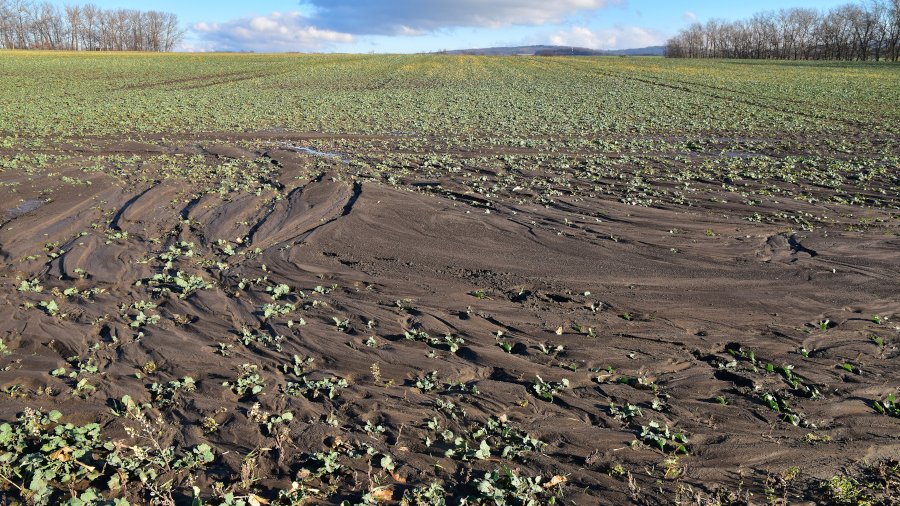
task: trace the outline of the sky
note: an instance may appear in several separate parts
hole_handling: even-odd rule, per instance
[[[597,49],[620,49],[662,45],[666,39],[693,22],[711,19],[741,19],[760,11],[791,7],[832,8],[849,0],[689,0],[683,1],[661,0],[256,0],[252,2],[217,0],[92,0],[101,7],[167,11],[177,14],[187,32],[180,51],[208,51],[406,53],[487,47],[543,44],[586,47]],[[60,0],[61,5],[72,0]]]

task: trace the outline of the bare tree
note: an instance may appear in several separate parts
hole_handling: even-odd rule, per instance
[[[861,3],[851,3],[825,11],[798,8],[782,9],[776,12],[761,12],[744,21],[711,20],[704,24],[694,23],[667,42],[667,56],[679,58],[739,58],[807,60],[812,59],[896,61],[900,58],[900,0],[860,0]]]
[[[65,9],[66,19],[68,23],[68,49],[75,50],[80,49],[80,34],[82,27],[82,14],[81,7],[76,5],[77,6],[66,6]]]
[[[888,13],[886,17],[888,25],[887,45],[890,61],[897,62],[900,57],[900,0],[892,0],[888,8]]]
[[[184,32],[179,26],[177,15],[154,11],[147,12],[127,9],[105,10],[92,4],[80,5],[67,5],[63,10],[48,1],[38,2],[30,0],[0,0],[0,48],[15,49],[92,50],[121,51],[172,51],[183,38]]]

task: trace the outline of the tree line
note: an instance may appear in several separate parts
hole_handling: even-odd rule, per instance
[[[103,9],[95,5],[70,5],[60,8],[48,2],[36,2],[28,0],[0,0],[0,48],[11,49],[79,50],[96,51],[172,51],[185,35],[175,14],[155,11],[142,11],[130,9]]]
[[[867,0],[859,3],[851,3],[825,11],[805,8],[793,8],[758,13],[748,19],[735,21],[711,20],[705,23],[695,23],[668,41],[665,55],[676,58],[750,58],[754,59],[879,61],[886,60],[896,62],[900,57],[900,0]]]

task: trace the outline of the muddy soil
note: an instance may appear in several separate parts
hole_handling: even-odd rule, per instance
[[[561,191],[544,204],[519,191],[472,193],[470,177],[497,175],[467,167],[435,177],[406,175],[398,180],[363,174],[349,145],[318,145],[310,135],[279,134],[236,137],[217,136],[136,141],[94,140],[52,147],[60,159],[26,176],[6,170],[0,176],[0,336],[9,351],[0,358],[1,421],[13,420],[24,408],[57,409],[72,423],[99,422],[110,437],[124,437],[125,420],[112,414],[109,403],[126,395],[144,403],[167,424],[166,438],[179,448],[206,442],[216,451],[216,465],[197,483],[235,482],[245,455],[257,450],[260,480],[252,487],[262,498],[298,479],[311,454],[365,444],[393,457],[397,469],[381,478],[398,500],[407,489],[436,481],[462,495],[474,477],[506,465],[527,476],[566,477],[559,493],[574,504],[668,503],[684,492],[708,497],[723,489],[763,500],[766,486],[795,465],[800,471],[788,487],[792,498],[813,498],[819,483],[850,467],[900,456],[900,419],[878,413],[873,404],[899,389],[900,249],[896,211],[828,204],[829,222],[804,230],[789,224],[748,221],[719,181],[710,182],[701,205],[628,205],[617,193]],[[497,441],[488,458],[464,458],[427,425],[431,419],[467,439],[487,420],[498,418],[544,444],[517,457],[504,456]],[[369,460],[346,455],[321,503],[337,503],[373,486]],[[207,180],[184,175],[155,158],[160,153],[238,167],[233,187],[216,192]],[[258,367],[264,386],[257,394],[241,396],[223,382],[234,382],[245,363]],[[287,437],[276,440],[259,423],[258,411],[293,413]],[[150,387],[190,376],[197,386],[163,406]],[[652,421],[686,437],[683,449],[674,439],[661,450],[642,434]],[[761,215],[808,210],[809,206],[783,197],[755,204]],[[329,379],[347,382],[330,396],[289,386]],[[91,156],[140,159],[85,172]],[[538,395],[537,379],[559,387],[550,398]],[[254,162],[264,168],[250,178],[240,164]],[[203,430],[209,417],[219,425],[215,431]],[[41,290],[22,289],[22,283],[36,281]],[[75,379],[67,373],[89,363]],[[91,391],[77,387],[86,378]]]

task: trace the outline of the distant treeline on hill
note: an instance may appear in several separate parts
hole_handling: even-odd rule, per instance
[[[464,55],[505,56],[663,56],[665,52],[665,47],[661,46],[613,50],[600,50],[581,47],[540,45],[532,45],[529,46],[495,47],[452,50],[443,50],[433,54]]]
[[[103,9],[91,4],[81,5],[70,5],[60,8],[48,2],[39,3],[26,0],[0,0],[0,48],[11,49],[85,50],[122,51],[172,51],[184,35],[175,14],[155,11],[143,11],[128,9]]]
[[[738,58],[804,60],[887,60],[896,62],[900,57],[900,0],[867,0],[862,3],[849,4],[826,11],[798,8],[758,13],[748,19],[736,21],[711,20],[704,24],[695,23],[667,42],[666,56],[676,58]]]

